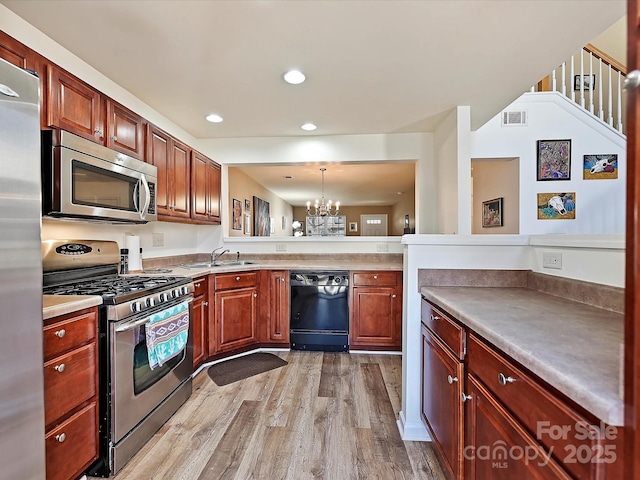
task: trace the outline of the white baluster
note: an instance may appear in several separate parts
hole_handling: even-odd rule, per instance
[[[622,119],[622,115],[621,88],[622,86],[621,73],[622,72],[618,71],[617,92],[617,129],[621,134],[623,130]]]
[[[566,62],[563,62],[561,66],[562,87],[562,93],[565,97],[567,95],[566,84]]]
[[[599,76],[598,83],[598,102],[599,108],[598,117],[602,120],[604,121],[603,99],[602,92],[602,59],[599,59],[599,71],[598,78]]]
[[[581,50],[580,55],[580,104],[582,108],[585,108],[584,85],[584,67],[583,50]]]
[[[556,72],[555,68],[552,72],[552,89],[551,91],[555,92],[557,91],[556,84]]]
[[[575,69],[574,66],[574,56],[571,57],[570,78],[571,96],[571,100],[575,102],[576,98],[575,100],[574,81],[573,83]]]
[[[591,52],[589,52],[589,77],[590,81],[589,102],[589,110],[591,114],[594,114],[593,93],[594,87],[595,89],[595,84],[592,84],[593,74],[593,56]]]
[[[613,118],[612,107],[613,103],[612,98],[612,77],[611,73],[612,69],[611,65],[609,63],[608,72],[609,83],[608,94],[608,114],[607,123],[611,126],[613,127]]]

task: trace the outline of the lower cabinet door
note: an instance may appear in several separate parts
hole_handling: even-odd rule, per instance
[[[444,346],[438,341],[430,331],[422,326],[422,365],[423,369],[422,390],[422,415],[433,438],[434,443],[443,463],[444,471],[450,479],[462,480],[464,471],[461,453],[463,445],[464,419],[463,414],[464,410],[461,398],[464,371],[463,364]]]
[[[97,404],[93,402],[47,433],[45,437],[46,461],[46,480],[67,480],[79,477],[82,473],[98,456],[97,415]]]
[[[251,344],[257,342],[257,291],[255,287],[215,292],[216,339],[216,351],[225,351]]]
[[[194,370],[198,368],[203,362],[207,355],[206,327],[208,318],[208,301],[206,301],[206,296],[202,295],[195,298],[193,302],[192,332],[193,340],[193,357]]]
[[[466,480],[512,480],[545,479],[554,480],[571,478],[549,455],[547,451],[516,421],[475,377],[470,374],[467,378],[467,386],[465,394],[471,396],[464,402],[467,407],[467,439],[463,454],[466,461],[467,472],[465,476]]]

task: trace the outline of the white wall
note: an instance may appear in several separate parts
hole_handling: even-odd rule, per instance
[[[501,127],[499,115],[471,135],[471,157],[476,158],[520,157],[520,234],[570,233],[582,234],[623,233],[625,228],[626,170],[626,138],[602,125],[573,103],[557,92],[524,94],[504,110],[527,110],[528,126]],[[536,140],[571,139],[571,179],[567,181],[537,181],[536,166]],[[576,220],[537,220],[537,193],[576,192]],[[583,180],[583,155],[618,153],[619,178],[614,180]]]
[[[435,132],[434,141],[434,152],[437,168],[437,197],[431,205],[438,213],[437,220],[437,229],[435,233],[454,234],[458,233],[458,201],[457,196],[458,188],[457,152],[456,143],[457,111],[453,110]]]

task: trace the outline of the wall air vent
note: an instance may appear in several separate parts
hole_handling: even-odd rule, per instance
[[[527,126],[527,111],[503,111],[502,114],[502,126]]]

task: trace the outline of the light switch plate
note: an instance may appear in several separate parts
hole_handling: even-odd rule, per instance
[[[164,234],[162,233],[153,233],[152,236],[152,246],[155,247],[160,247],[164,246]]]

